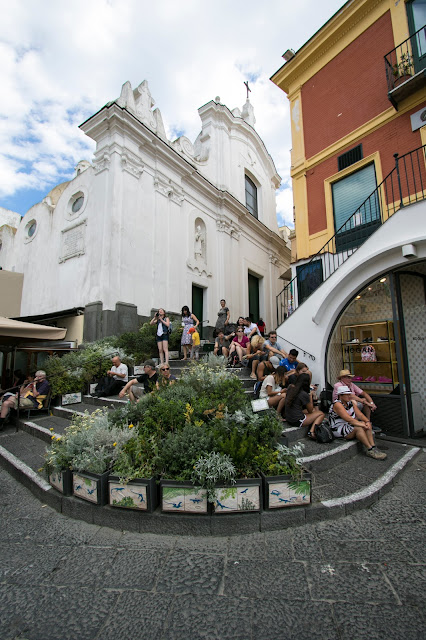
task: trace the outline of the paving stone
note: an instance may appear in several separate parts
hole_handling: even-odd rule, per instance
[[[110,614],[99,636],[100,640],[159,640],[164,638],[163,633],[173,600],[173,597],[166,594],[161,594],[161,598],[156,594],[139,591],[126,591],[120,595],[111,609]]]
[[[230,536],[228,539],[228,555],[236,560],[241,557],[257,558],[260,560],[266,558],[266,550],[264,534],[260,533],[242,536]]]
[[[201,553],[224,555],[227,553],[228,543],[229,538],[223,537],[178,537],[174,539],[174,547],[175,551],[187,551]]]
[[[207,600],[204,596],[188,595],[186,596],[177,596],[172,604],[167,628],[161,640],[249,640],[251,636],[251,617],[254,606],[252,602],[230,597],[216,596],[209,596]]]
[[[110,580],[114,574],[112,568],[117,550],[109,554],[103,549],[88,547],[80,547],[72,551],[65,560],[60,563],[57,568],[51,575],[49,579],[52,584],[58,585],[75,585],[99,587],[111,584]]]
[[[213,594],[217,594],[221,583],[223,579],[224,565],[224,559],[216,556],[204,554],[192,553],[187,553],[183,551],[172,551],[166,559],[160,574],[156,588],[158,592],[167,592],[183,594],[188,593],[201,593],[205,595]]]
[[[1,638],[5,640],[13,640],[18,637],[27,640],[81,640],[93,640],[103,624],[118,595],[105,590],[95,590],[82,586],[70,586],[67,590],[48,585],[30,587],[9,585],[0,585],[0,600],[2,604],[2,615]]]
[[[293,530],[293,555],[295,560],[304,561],[312,561],[316,562],[322,559],[322,548],[320,544],[320,541],[315,528],[312,524],[304,527]]]
[[[416,522],[426,524],[426,504],[419,504],[413,509],[411,505],[402,503],[395,505],[394,501],[390,502],[385,500],[381,500],[371,508],[372,513],[380,519],[384,524]]]
[[[113,582],[114,588],[137,589],[148,591],[152,590],[158,577],[161,568],[164,564],[167,555],[161,551],[125,549],[117,552],[112,565]]]
[[[332,615],[332,606],[326,603],[303,602],[291,599],[292,593],[285,593],[282,598],[268,597],[257,602],[253,610],[253,631],[252,640],[305,640],[309,639],[328,640],[340,640]]]
[[[229,556],[227,565],[224,594],[230,596],[235,596],[251,598],[264,598],[270,596],[290,596],[294,599],[309,599],[308,585],[302,563],[294,562],[287,562],[267,561],[260,563],[256,560],[242,559],[236,560]]]
[[[419,605],[424,607],[426,586],[426,564],[419,564],[388,561],[383,569],[386,576],[391,583],[398,595],[402,604],[413,605]]]
[[[385,542],[374,540],[353,540],[335,541],[330,545],[327,540],[321,540],[322,556],[328,562],[340,562],[344,561],[362,563],[380,563],[394,561],[403,561],[407,559],[407,551],[405,546],[400,542],[396,540],[390,545],[383,543]]]
[[[347,602],[370,603],[391,602],[398,603],[392,589],[386,580],[380,568],[373,564],[352,562],[354,563],[330,562],[325,561],[321,563],[306,563],[306,571],[310,585],[313,600],[325,600]]]
[[[293,536],[297,536],[297,532],[288,529],[283,531],[265,532],[266,560],[288,561],[293,559]]]
[[[70,548],[58,546],[52,547],[36,544],[30,541],[25,541],[21,543],[3,543],[1,552],[2,558],[0,569],[0,581],[22,584],[30,584],[45,580],[61,561],[64,561],[70,553]]]
[[[425,637],[426,618],[422,609],[408,606],[398,606],[387,604],[374,605],[369,603],[366,608],[350,602],[344,604],[338,603],[333,605],[334,614],[341,640],[364,640],[368,639],[375,640],[420,640]]]
[[[348,516],[338,520],[328,521],[317,523],[315,527],[319,539],[338,540],[344,540],[348,538],[357,539],[362,537],[355,518],[352,516]]]

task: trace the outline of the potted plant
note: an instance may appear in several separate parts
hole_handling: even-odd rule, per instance
[[[73,471],[72,488],[73,494],[84,499],[97,504],[106,504],[106,479],[122,447],[132,436],[131,429],[109,425],[107,409],[99,409],[91,414],[75,415],[62,436],[52,435],[51,447],[46,451],[46,461],[44,467],[48,473],[52,486],[58,487],[58,474],[64,475],[66,471]]]
[[[303,452],[304,445],[300,443],[290,447],[279,444],[275,450],[267,449],[260,452],[256,459],[263,481],[264,509],[274,509],[311,504],[311,474],[305,471],[299,460]]]
[[[134,509],[151,512],[156,508],[158,501],[158,494],[156,480],[156,475],[158,471],[158,440],[155,435],[141,434],[134,436],[122,447],[112,468],[111,474],[108,478],[108,488],[109,504],[114,507]],[[129,429],[134,429],[133,424],[129,424]]]
[[[236,469],[229,455],[213,452],[198,459],[194,467],[192,478],[195,484],[199,484],[207,493],[207,501],[213,504],[215,513],[225,513],[245,511],[258,511],[261,507],[261,478],[242,479],[236,480]]]
[[[394,88],[406,81],[410,77],[412,76],[413,68],[413,59],[411,55],[407,52],[401,54],[399,61],[392,68],[392,72],[394,79]]]
[[[195,425],[189,421],[181,428],[167,434],[162,444],[160,455],[162,471],[162,477],[160,481],[160,492],[161,508],[163,512],[198,513],[208,513],[207,489],[201,486],[200,482],[194,480],[193,471],[198,459],[212,450],[213,444],[212,436],[199,425]],[[191,412],[188,407],[187,415]]]

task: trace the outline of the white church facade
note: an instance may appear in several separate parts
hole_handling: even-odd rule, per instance
[[[161,115],[144,80],[134,91],[129,82],[124,84],[119,98],[105,106],[81,125],[81,129],[97,143],[93,162],[83,161],[78,164],[74,179],[57,186],[39,203],[30,208],[23,218],[0,209],[0,264],[4,270],[24,274],[20,317],[34,320],[58,318],[56,325],[65,327],[67,315],[81,314],[84,339],[90,340],[135,329],[158,307],[177,313],[185,303],[198,314],[207,338],[215,324],[220,299],[225,298],[233,321],[240,315],[262,316],[269,330],[277,325],[276,296],[283,287],[282,277],[290,265],[290,248],[278,231],[275,192],[281,182],[272,159],[254,128],[255,121],[252,106],[248,100],[242,110],[231,111],[217,98],[198,109],[202,129],[194,143],[183,136],[172,142],[167,139]]]

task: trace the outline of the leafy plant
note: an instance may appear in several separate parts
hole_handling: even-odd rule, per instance
[[[288,447],[284,445],[278,444],[275,450],[265,447],[260,449],[254,460],[260,470],[266,475],[274,476],[275,475],[289,475],[295,480],[301,480],[304,470],[302,465],[299,460],[303,453],[304,443],[298,443],[292,447]]]
[[[158,473],[160,461],[159,458],[159,442],[155,435],[149,435],[145,434],[144,436],[139,435],[130,439],[119,451],[116,459],[112,468],[112,472],[120,477],[120,483],[127,483],[131,480],[139,478],[149,478]]]
[[[178,480],[190,480],[193,472],[194,466],[199,458],[211,452],[214,446],[212,435],[202,429],[191,424],[187,424],[181,430],[174,433],[169,433],[164,440],[159,456],[162,468],[162,475],[166,478]]]
[[[230,457],[216,452],[212,452],[200,458],[195,463],[191,479],[197,485],[199,485],[207,490],[207,501],[215,503],[217,492],[216,483],[235,484],[236,469]]]
[[[399,60],[392,68],[392,72],[395,79],[400,77],[412,75],[413,67],[413,59],[411,55],[407,52],[401,54]]]
[[[117,457],[119,452],[124,445],[132,436],[131,430],[109,425],[108,420],[107,409],[99,409],[91,414],[87,414],[74,416],[71,423],[62,436],[52,435],[51,447],[47,450],[44,467],[48,473],[69,468],[79,471],[90,471],[96,473],[103,473],[111,468]]]

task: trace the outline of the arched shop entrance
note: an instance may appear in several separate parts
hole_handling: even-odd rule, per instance
[[[354,383],[370,394],[378,408],[372,416],[373,423],[381,428],[385,434],[396,437],[411,438],[426,435],[426,261],[408,263],[403,267],[382,275],[357,293],[339,316],[328,341],[326,356],[326,379],[330,384],[334,384],[341,369],[349,369],[354,376]]]

